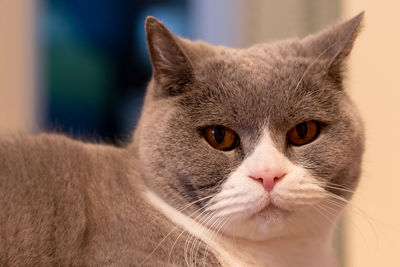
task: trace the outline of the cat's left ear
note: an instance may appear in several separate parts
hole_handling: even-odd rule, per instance
[[[342,73],[344,69],[344,63],[351,51],[355,40],[361,28],[364,12],[362,12],[346,22],[334,26],[314,35],[307,36],[301,41],[306,49],[308,56],[327,61],[328,74],[334,79],[339,82],[342,80]]]
[[[185,86],[191,82],[193,78],[193,67],[183,48],[183,42],[163,25],[160,21],[153,17],[147,17],[145,24],[146,35],[149,53],[153,67],[153,73],[156,84],[157,82],[158,94],[165,96],[171,96],[180,94]]]

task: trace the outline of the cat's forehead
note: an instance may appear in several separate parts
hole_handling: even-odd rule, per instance
[[[196,74],[200,80],[207,83],[211,86],[214,82],[216,88],[226,84],[248,92],[257,91],[258,95],[264,95],[270,98],[276,97],[280,97],[281,93],[288,92],[294,92],[304,88],[300,86],[299,82],[307,83],[311,86],[324,81],[323,72],[317,70],[322,68],[321,63],[313,58],[304,57],[295,49],[285,46],[289,52],[283,53],[281,46],[273,46],[267,45],[241,50],[228,50],[228,51],[206,59],[196,68]]]
[[[294,50],[285,54],[277,52],[275,48],[265,47],[257,47],[257,48],[226,53],[204,61],[197,71],[200,91],[198,95],[203,103],[209,102],[213,103],[213,109],[218,115],[218,109],[227,114],[235,115],[241,118],[249,117],[249,121],[255,121],[264,123],[269,122],[274,125],[281,125],[297,123],[307,119],[330,120],[337,108],[341,93],[332,82],[326,79],[323,63],[311,58],[302,57]],[[209,109],[207,103],[204,108]]]

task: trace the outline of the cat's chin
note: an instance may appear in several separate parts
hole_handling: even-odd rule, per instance
[[[292,212],[281,208],[271,203],[260,210],[250,216],[242,217],[244,218],[237,217],[233,220],[231,220],[229,224],[224,230],[224,234],[228,236],[242,238],[246,239],[259,241],[277,237],[283,235],[287,233],[287,228]]]
[[[265,207],[260,211],[253,215],[252,217],[257,219],[257,218],[261,217],[261,219],[268,223],[275,223],[279,220],[285,219],[283,218],[288,215],[289,211],[283,209],[271,203]]]

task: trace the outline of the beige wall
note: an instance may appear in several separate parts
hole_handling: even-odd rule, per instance
[[[34,54],[34,34],[33,29],[34,0],[1,0],[0,3],[0,131],[31,129],[35,124],[34,93],[35,85],[33,64]]]
[[[281,1],[271,0],[252,0],[250,1],[242,0],[240,10],[243,13],[237,18],[243,20],[240,34],[243,35],[242,38],[241,46],[248,46],[257,43],[294,37],[297,36],[304,36],[321,29],[328,24],[336,22],[340,15],[340,1],[332,0],[285,0]]]
[[[360,108],[366,124],[367,138],[367,149],[364,162],[364,171],[361,184],[354,200],[354,205],[364,210],[367,215],[359,215],[350,207],[348,214],[346,232],[346,258],[347,266],[355,267],[384,266],[400,266],[400,175],[399,171],[400,161],[399,153],[400,149],[400,17],[400,2],[391,0],[374,1],[370,0],[343,0],[344,13],[346,17],[351,17],[362,10],[366,10],[365,27],[356,44],[350,62],[350,71],[348,85],[353,98]]]

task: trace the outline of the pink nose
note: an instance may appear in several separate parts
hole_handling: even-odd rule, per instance
[[[267,192],[271,192],[273,189],[276,183],[280,180],[286,175],[282,172],[278,170],[267,170],[260,172],[256,172],[254,175],[250,176],[253,179],[260,182],[263,186],[264,188]]]

